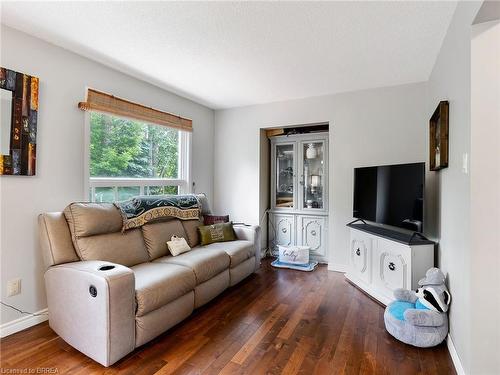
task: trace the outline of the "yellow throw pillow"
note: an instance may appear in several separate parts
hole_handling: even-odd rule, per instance
[[[234,232],[232,222],[227,223],[219,223],[211,225],[197,227],[200,235],[200,241],[202,246],[210,244],[210,243],[219,242],[231,241],[236,240],[236,236]]]

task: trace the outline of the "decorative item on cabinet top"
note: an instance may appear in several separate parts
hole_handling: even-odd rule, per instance
[[[285,127],[269,128],[264,129],[267,138],[272,138],[278,136],[286,135],[287,136],[305,134],[314,134],[320,132],[329,132],[329,123],[325,122],[320,122],[306,125],[301,125]]]
[[[0,74],[0,175],[18,175],[33,176],[36,172],[36,143],[38,103],[38,96],[39,78],[1,67]]]

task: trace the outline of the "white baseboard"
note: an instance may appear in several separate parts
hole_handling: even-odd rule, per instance
[[[30,327],[48,320],[48,314],[47,316],[48,309],[46,308],[35,313],[37,314],[45,314],[43,315],[31,315],[22,317],[0,325],[0,337],[2,338],[23,330]]]
[[[459,357],[450,334],[448,334],[446,340],[447,346],[455,368],[458,375],[465,375],[466,373],[462,365]]]
[[[328,270],[331,271],[339,272],[343,273],[347,272],[348,268],[348,266],[344,264],[334,263],[329,262],[328,265]]]

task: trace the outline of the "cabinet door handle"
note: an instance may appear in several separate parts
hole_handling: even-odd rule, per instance
[[[286,228],[282,228],[282,232],[285,233],[287,232],[287,229]]]
[[[394,271],[396,268],[394,263],[392,262],[391,262],[388,264],[388,268],[392,271]]]
[[[359,248],[356,250],[356,255],[359,256],[361,255],[361,252]]]
[[[90,295],[95,298],[97,295],[97,289],[94,285],[90,285],[89,290]]]
[[[315,230],[311,230],[311,232],[310,232],[312,236],[316,236],[316,234],[317,234]]]

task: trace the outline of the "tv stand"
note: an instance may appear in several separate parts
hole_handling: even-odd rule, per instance
[[[364,224],[369,225],[362,219],[356,219],[347,224],[347,226],[353,225],[354,224],[360,221],[361,222]]]
[[[410,239],[410,243],[412,243],[412,240],[415,238],[413,237],[418,237],[423,240],[428,241],[429,241],[424,235],[418,232],[414,232],[411,236]]]
[[[435,244],[433,241],[429,240],[420,233],[418,232],[408,233],[402,232],[384,227],[368,224],[359,218],[358,220],[354,221],[347,224],[348,227],[369,233],[390,240],[409,245]],[[359,220],[363,222],[363,224],[354,224]]]
[[[434,266],[434,251],[435,243],[416,233],[404,233],[389,229],[364,223],[360,224],[349,223],[350,235],[349,255],[350,265],[349,269],[345,276],[352,283],[379,301],[386,305],[394,299],[393,295],[394,289],[401,288],[415,290],[418,286],[418,280],[424,277],[427,270]]]

